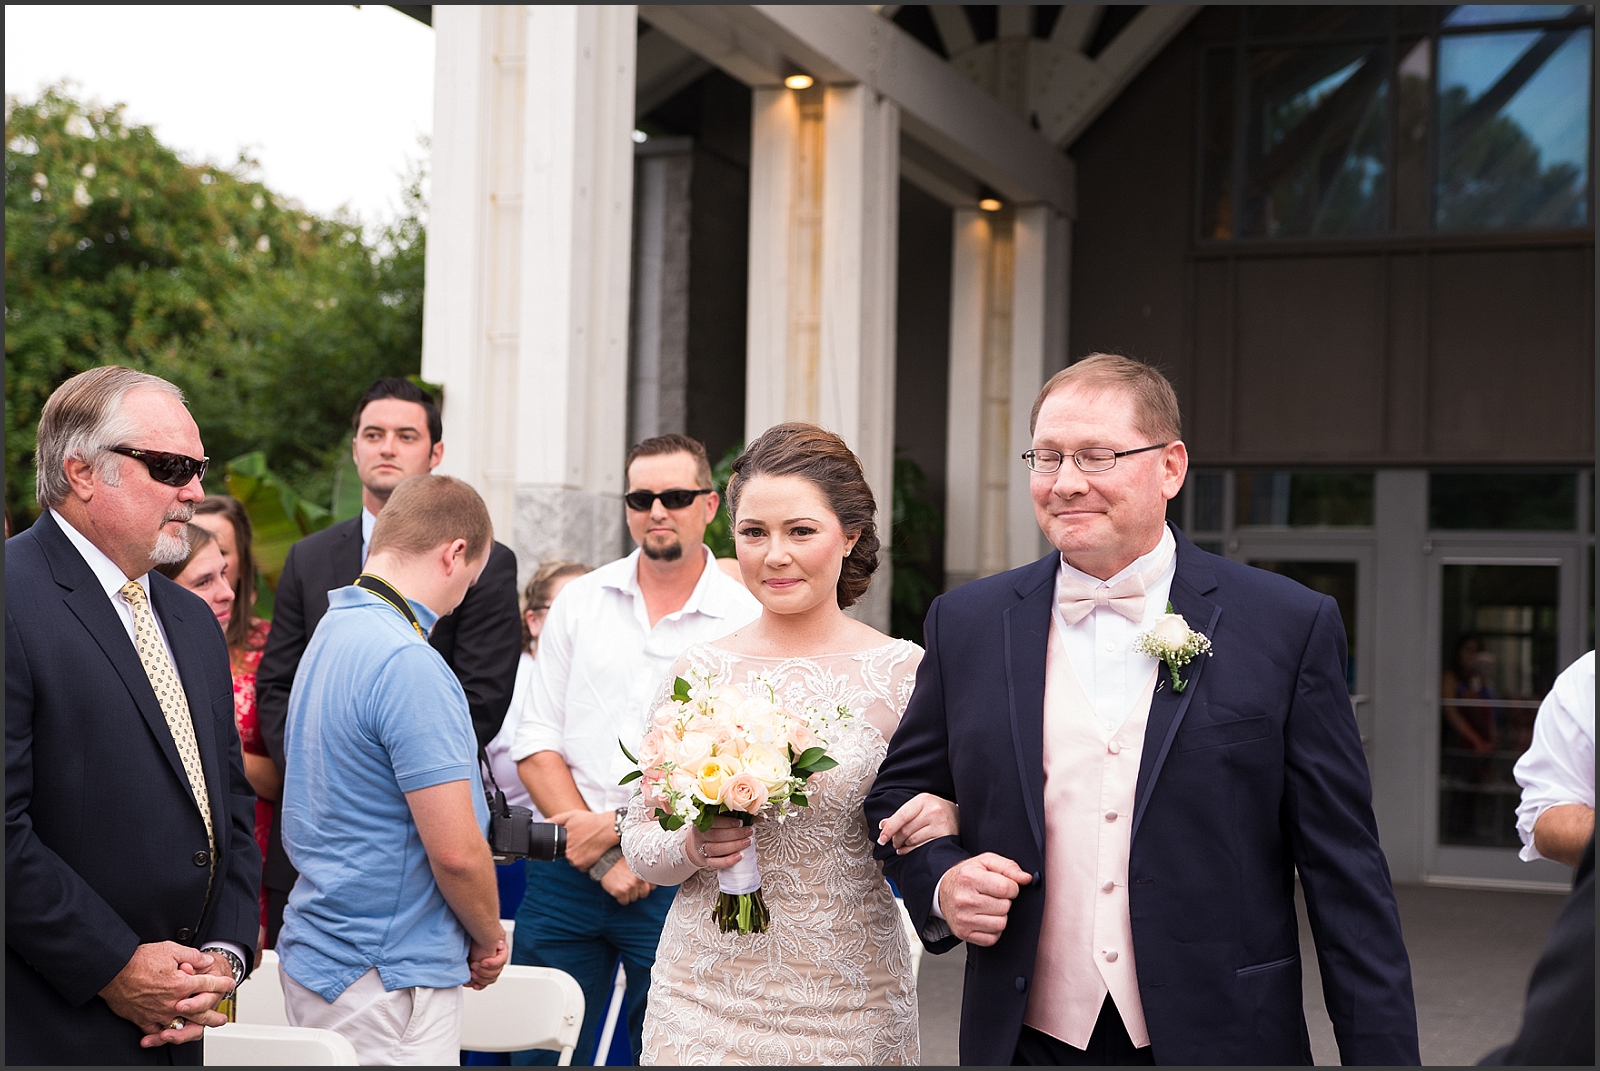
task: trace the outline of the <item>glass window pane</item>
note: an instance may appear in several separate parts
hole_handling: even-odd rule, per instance
[[[1252,50],[1249,55],[1250,109],[1246,137],[1244,207],[1237,233],[1250,236],[1335,235],[1377,231],[1386,226],[1387,176],[1386,155],[1388,95],[1384,44]]]
[[[1559,569],[1553,566],[1447,565],[1442,567],[1441,631],[1441,698],[1439,788],[1439,840],[1440,844],[1514,848],[1520,845],[1514,822],[1521,791],[1512,774],[1513,765],[1530,744],[1535,714],[1556,673]]]
[[[1346,634],[1347,644],[1347,686],[1351,692],[1355,692],[1358,617],[1356,612],[1357,586],[1357,563],[1352,561],[1305,561],[1251,560],[1249,564],[1290,578],[1314,591],[1331,596],[1337,603]]]
[[[1431,219],[1430,203],[1431,181],[1428,143],[1431,114],[1431,88],[1432,41],[1424,39],[1401,42],[1398,62],[1397,127],[1395,170],[1395,226],[1398,231],[1411,232],[1428,230]]]
[[[1371,526],[1373,522],[1373,477],[1371,473],[1263,471],[1242,471],[1236,475],[1236,524],[1240,526],[1317,527]]]
[[[1566,5],[1465,5],[1440,9],[1446,13],[1442,23],[1446,27],[1462,27],[1559,19],[1571,13],[1582,12],[1582,6]]]
[[[1447,530],[1537,530],[1572,531],[1577,527],[1576,480],[1573,474],[1549,473],[1432,473],[1429,480],[1430,528]]]
[[[1439,39],[1439,156],[1436,207],[1437,225],[1443,229],[1579,226],[1587,222],[1591,28],[1566,26],[1547,30],[1448,36]]]
[[[1192,485],[1195,496],[1193,519],[1195,532],[1220,532],[1224,530],[1224,518],[1225,472],[1199,472],[1191,474],[1188,483]]]
[[[1235,157],[1234,130],[1236,49],[1211,50],[1206,57],[1204,98],[1205,115],[1202,145],[1202,164],[1203,172],[1200,234],[1202,238],[1227,239],[1234,236],[1233,215],[1233,172]]]

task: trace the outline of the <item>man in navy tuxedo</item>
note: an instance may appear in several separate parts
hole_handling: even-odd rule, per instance
[[[925,623],[926,652],[911,700],[864,808],[873,829],[919,791],[958,802],[961,832],[899,855],[891,843],[878,850],[929,950],[938,953],[968,942],[961,1036],[963,1064],[1310,1064],[1311,1052],[1303,1013],[1295,888],[1298,871],[1315,939],[1327,1006],[1344,1063],[1414,1064],[1420,1062],[1409,963],[1370,801],[1370,780],[1345,683],[1345,637],[1335,602],[1286,579],[1202,552],[1165,523],[1166,504],[1181,488],[1188,464],[1175,393],[1158,371],[1128,358],[1096,354],[1052,377],[1035,403],[1027,462],[1037,521],[1056,550],[1034,564],[970,583],[934,600]]]
[[[186,557],[185,525],[200,498],[205,462],[198,430],[171,383],[110,365],[74,376],[52,394],[41,415],[38,440],[38,501],[47,510],[29,529],[6,542],[6,1060],[7,1064],[201,1064],[201,1030],[226,1021],[214,1007],[245,975],[258,935],[261,856],[253,835],[255,798],[243,771],[226,642],[208,605],[150,567]]]

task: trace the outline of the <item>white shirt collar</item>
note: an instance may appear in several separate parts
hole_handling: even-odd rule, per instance
[[[122,588],[129,579],[123,572],[106,554],[79,531],[56,510],[52,508],[50,512],[58,525],[89,566],[109,598],[118,598]],[[150,588],[148,571],[136,578],[148,595]]]
[[[711,549],[702,543],[700,548],[703,555],[704,567],[694,589],[682,608],[675,614],[684,615],[699,613],[718,618],[728,617],[739,609],[725,595],[724,583],[737,583],[720,570]],[[638,566],[642,551],[637,548],[624,560],[627,568],[613,575],[607,575],[601,581],[601,586],[615,588],[634,598],[643,598],[638,581]]]
[[[376,521],[376,516],[364,507],[360,513],[361,523],[362,547],[361,555],[363,567],[366,560],[371,537]]]
[[[1175,558],[1175,539],[1170,529],[1163,524],[1162,535],[1155,547],[1106,580],[1099,579],[1070,565],[1063,554],[1061,558],[1060,575],[1077,580],[1094,588],[1113,585],[1125,578],[1151,569],[1165,557]],[[1172,563],[1168,561],[1169,569]]]

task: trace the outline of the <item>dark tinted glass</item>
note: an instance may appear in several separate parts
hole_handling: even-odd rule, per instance
[[[1403,39],[1399,44],[1397,68],[1397,121],[1395,163],[1395,228],[1400,231],[1414,232],[1428,229],[1432,218],[1430,199],[1432,180],[1429,152],[1432,88],[1430,75],[1433,56],[1433,42],[1429,39]]]
[[[1393,20],[1393,7],[1384,6],[1267,5],[1247,8],[1248,33],[1252,38],[1275,37],[1323,37],[1354,34],[1382,34],[1388,30]]]
[[[1195,530],[1199,532],[1218,532],[1224,529],[1224,516],[1225,473],[1216,472],[1200,472],[1191,474],[1188,482],[1195,496],[1193,520]]]
[[[1373,522],[1373,476],[1369,473],[1262,471],[1237,473],[1235,515],[1238,526],[1321,527],[1370,526]]]
[[[1439,133],[1436,220],[1441,229],[1580,226],[1588,220],[1591,30],[1587,27],[1564,26],[1541,30],[1443,36],[1439,39],[1438,106]]]
[[[1571,14],[1581,12],[1582,7],[1573,5],[1485,5],[1444,6],[1439,9],[1443,16],[1441,26],[1450,28],[1536,21],[1561,18]]]
[[[1430,528],[1447,530],[1533,530],[1572,531],[1576,526],[1576,480],[1574,474],[1478,473],[1432,473],[1429,480]]]
[[[1235,89],[1235,70],[1238,54],[1236,49],[1211,50],[1206,57],[1204,100],[1205,115],[1202,150],[1202,202],[1200,215],[1201,237],[1212,239],[1234,238],[1233,174],[1235,155],[1234,133]]]
[[[1378,231],[1387,225],[1388,166],[1386,146],[1390,101],[1386,43],[1254,49],[1249,54],[1249,119],[1245,134],[1245,172],[1242,210],[1236,233],[1245,236],[1337,235]]]

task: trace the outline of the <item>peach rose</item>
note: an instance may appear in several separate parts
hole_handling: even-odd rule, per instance
[[[645,735],[640,745],[639,754],[639,766],[647,771],[656,766],[667,753],[670,741],[669,730],[661,728],[652,728]]]
[[[768,789],[756,775],[747,770],[739,773],[728,779],[723,785],[719,801],[729,809],[753,815],[757,814],[768,803]]]
[[[797,720],[792,724],[789,736],[789,742],[796,759],[811,747],[823,746],[823,742],[811,729],[806,723]]]

